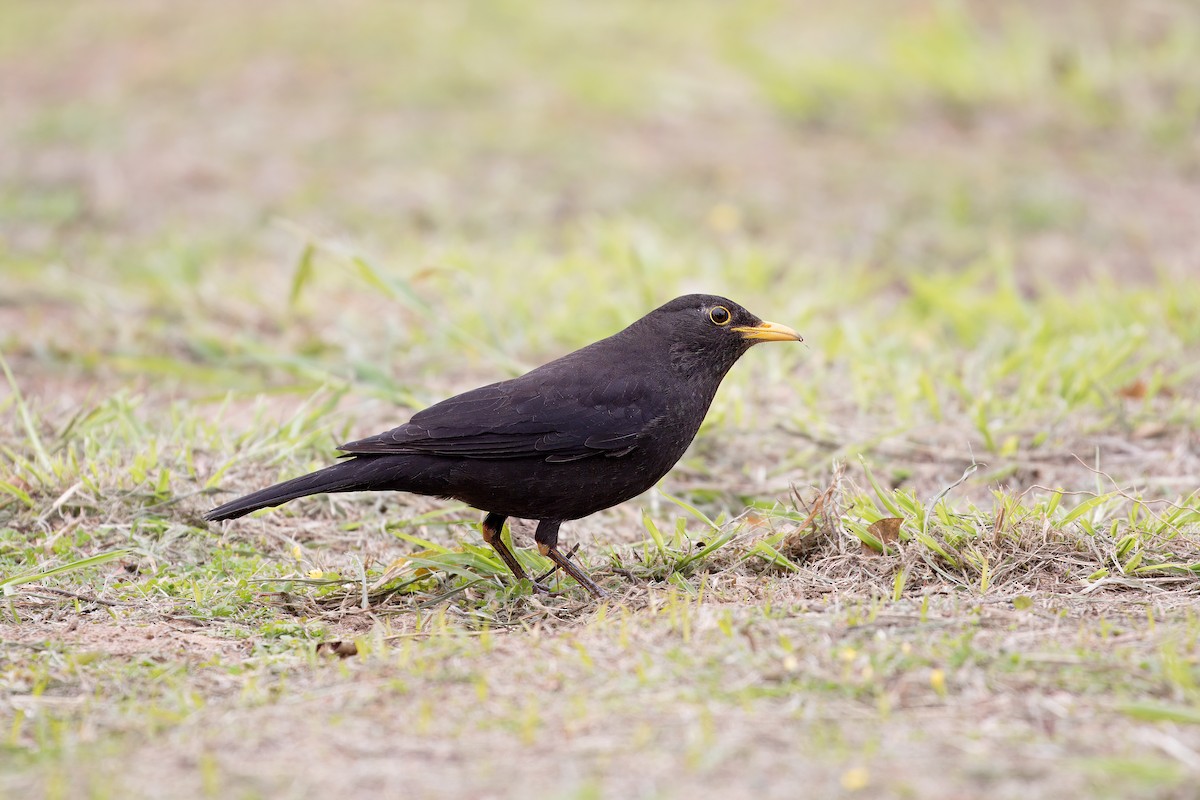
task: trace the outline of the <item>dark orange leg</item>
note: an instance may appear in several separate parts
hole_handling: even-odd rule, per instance
[[[513,553],[504,542],[501,535],[506,518],[502,515],[492,513],[488,513],[482,523],[481,530],[484,541],[493,547],[509,569],[518,580],[527,580],[529,577]],[[548,589],[536,581],[531,581],[535,590],[544,593],[549,593]]]
[[[561,522],[555,521],[541,520],[535,533],[535,537],[541,553],[549,558],[588,591],[595,598],[602,598],[607,595],[585,572],[560,551],[557,546],[558,532]]]

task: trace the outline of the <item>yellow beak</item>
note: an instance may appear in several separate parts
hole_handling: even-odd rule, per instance
[[[772,322],[763,322],[757,326],[746,326],[732,328],[746,339],[762,341],[803,341],[801,335],[791,328],[784,325]]]

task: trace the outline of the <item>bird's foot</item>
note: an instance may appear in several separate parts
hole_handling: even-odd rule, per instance
[[[539,580],[531,580],[532,587],[535,593],[549,597],[556,596],[560,593],[551,589]]]
[[[606,598],[607,593],[602,589],[588,576],[586,572],[576,565],[565,555],[556,548],[543,544],[539,544],[539,549],[543,555],[549,557],[559,569],[560,568],[573,578],[591,594],[596,599]]]
[[[548,570],[530,580],[536,593],[551,597],[560,595],[562,592],[552,590],[543,583],[557,572],[560,568],[557,563]],[[566,554],[567,559],[573,557],[579,546],[577,542]]]
[[[569,560],[578,548],[578,543],[565,555],[557,549],[539,544],[541,552],[551,558],[555,565],[552,569],[537,577],[530,579],[512,552],[504,542],[500,535],[501,525],[489,526],[486,519],[482,528],[485,541],[493,547],[517,580],[530,580],[535,592],[548,596],[553,596],[557,593],[549,589],[543,582],[561,568],[596,598],[601,598],[607,595],[598,587],[583,570]]]
[[[534,579],[535,584],[545,580],[552,576],[560,569],[559,565],[556,562],[551,568]],[[573,558],[579,547],[579,543],[576,543],[564,556],[568,559]]]

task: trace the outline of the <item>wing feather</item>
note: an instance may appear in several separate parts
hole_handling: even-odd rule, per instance
[[[408,423],[374,436],[339,446],[346,455],[417,453],[472,459],[540,458],[553,462],[573,461],[599,455],[618,457],[632,453],[652,420],[639,403],[646,388],[634,379],[610,378],[587,385],[582,382],[583,376],[564,384],[560,373],[555,380],[536,380],[537,371],[515,379],[485,386],[448,399],[417,413]]]

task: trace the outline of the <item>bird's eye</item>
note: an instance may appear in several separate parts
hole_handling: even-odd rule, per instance
[[[722,326],[728,324],[731,320],[731,315],[728,309],[722,306],[717,306],[710,309],[709,316],[711,321],[718,326]]]

